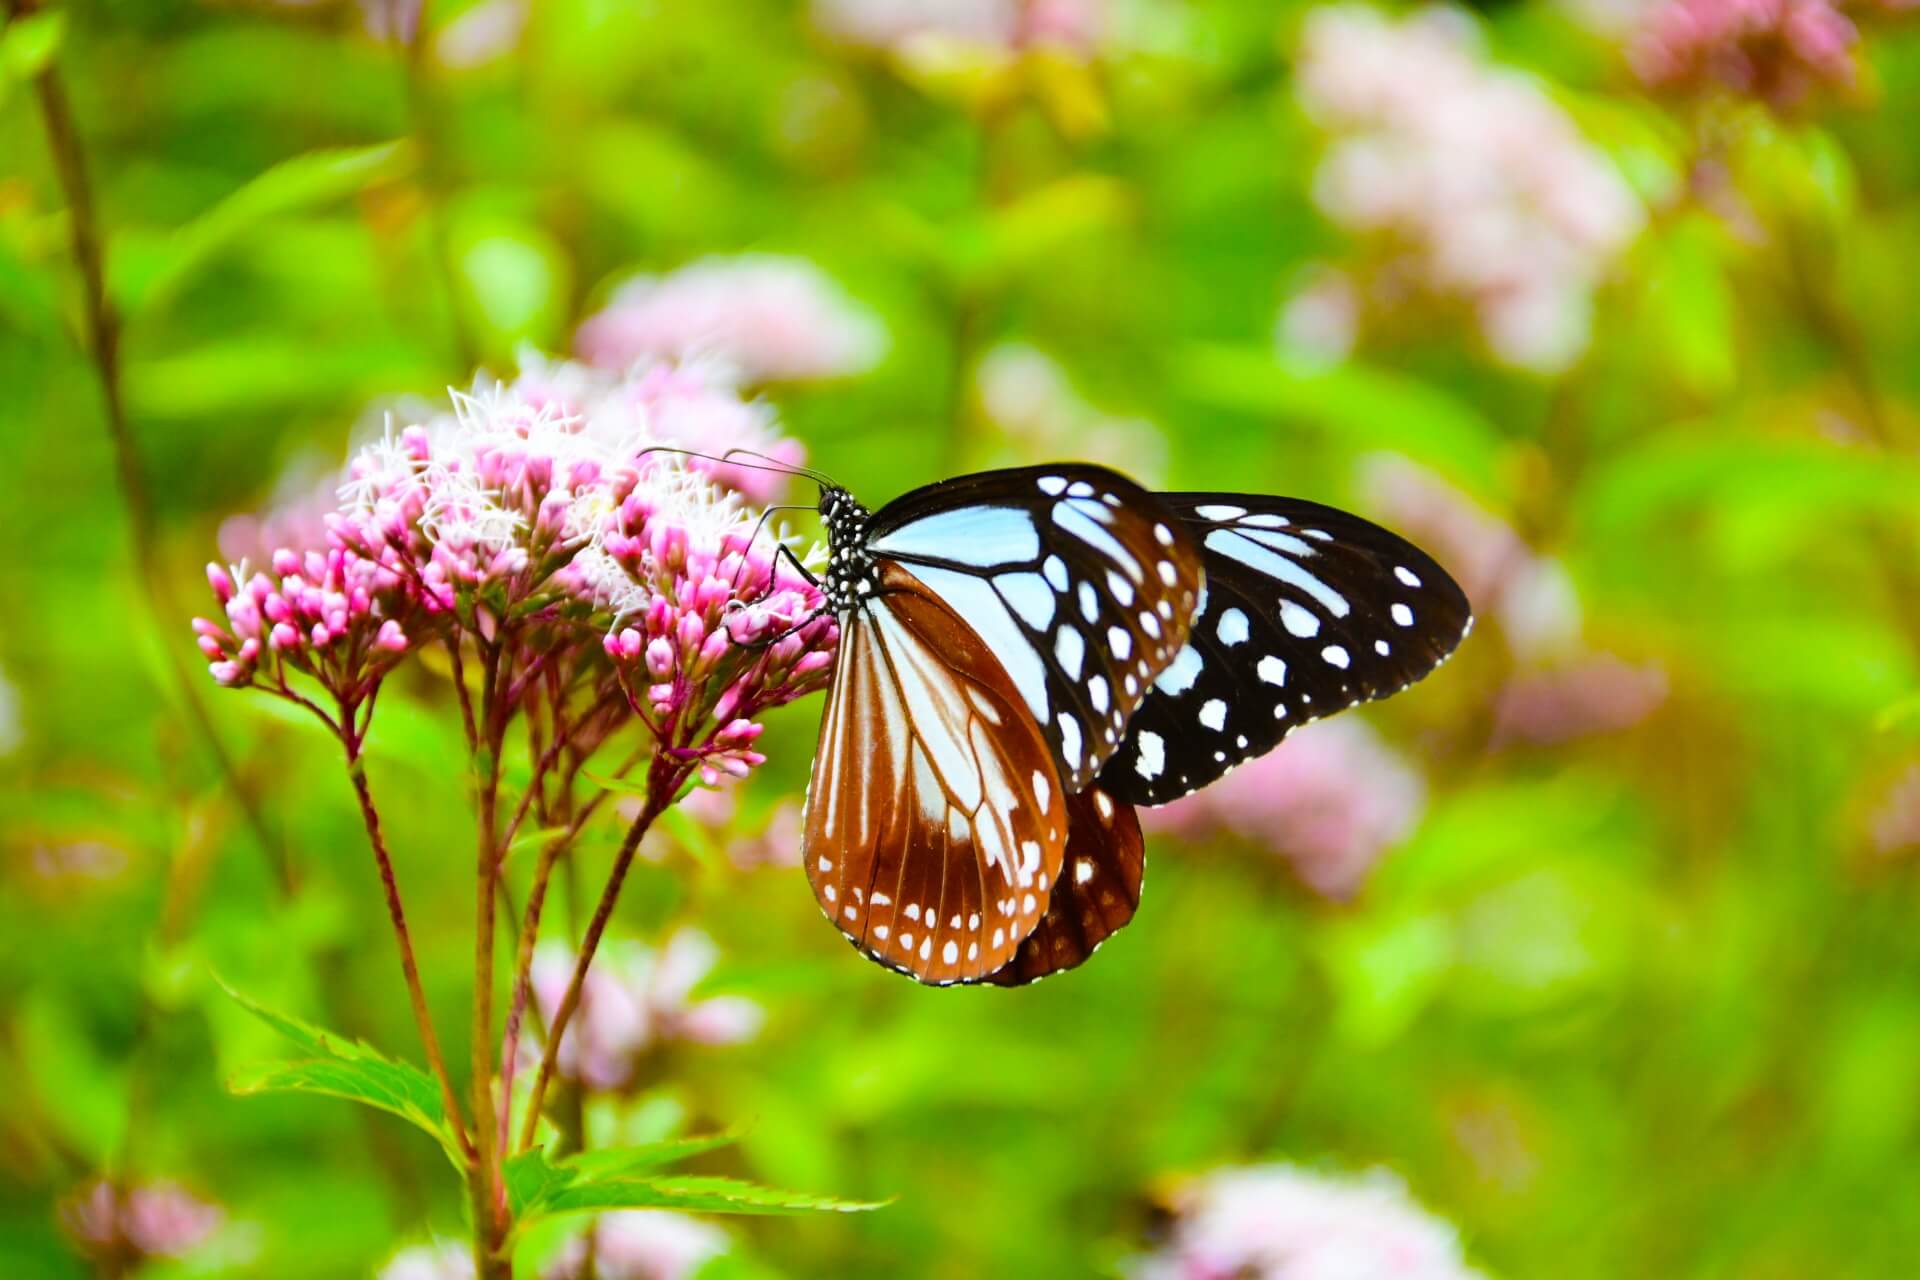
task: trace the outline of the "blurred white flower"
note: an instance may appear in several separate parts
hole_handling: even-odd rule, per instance
[[[1455,1229],[1423,1211],[1394,1176],[1379,1170],[1357,1178],[1327,1177],[1280,1164],[1221,1170],[1186,1185],[1175,1196],[1176,1219],[1170,1243],[1135,1268],[1136,1280],[1478,1280],[1482,1274],[1465,1264]]]
[[[1162,808],[1141,810],[1142,821],[1149,829],[1191,835],[1226,832],[1279,853],[1308,887],[1323,896],[1339,899],[1354,895],[1382,854],[1409,836],[1424,810],[1425,786],[1420,774],[1358,717],[1345,716],[1304,726],[1271,752],[1239,766],[1214,784]]]
[[[571,1241],[557,1262],[544,1273],[544,1280],[576,1280],[589,1273],[586,1264],[591,1246],[593,1275],[600,1280],[684,1280],[731,1247],[726,1233],[708,1223],[676,1212],[653,1210],[623,1210],[601,1214],[589,1231]]]
[[[1009,53],[1030,45],[1046,45],[1091,55],[1109,32],[1113,0],[815,0],[813,12],[816,25],[825,33],[843,42],[910,53],[914,46],[935,42],[950,42],[992,52]]]
[[[412,1246],[395,1255],[379,1273],[379,1280],[473,1280],[475,1273],[472,1245],[464,1243],[448,1242],[436,1244]]]
[[[632,942],[602,945],[582,987],[579,1007],[565,1034],[558,1059],[559,1073],[595,1089],[616,1090],[633,1084],[642,1055],[669,1041],[711,1044],[737,1043],[756,1035],[765,1016],[759,1005],[738,996],[691,1000],[691,990],[711,969],[719,954],[711,940],[696,930],[682,929],[657,950]],[[545,944],[535,953],[531,984],[544,1022],[553,1018],[570,980],[576,959],[571,951],[558,944]],[[531,1064],[538,1061],[539,1047],[530,1042],[521,1048]]]
[[[1089,404],[1074,387],[1059,363],[1039,349],[1020,343],[1002,343],[982,358],[976,377],[980,408],[1009,451],[1022,462],[1039,462],[1062,457],[1089,457],[1151,483],[1165,472],[1167,444],[1159,429],[1148,420],[1109,415]]]
[[[20,715],[20,705],[18,691],[4,670],[0,670],[0,758],[9,755],[18,749],[24,739],[24,732]]]
[[[1381,261],[1374,270],[1467,305],[1496,356],[1509,364],[1548,373],[1565,369],[1588,343],[1594,288],[1645,222],[1644,208],[1609,159],[1584,139],[1561,108],[1528,76],[1486,61],[1473,20],[1460,10],[1432,6],[1399,21],[1362,6],[1341,4],[1318,9],[1306,21],[1296,84],[1302,107],[1331,137],[1314,182],[1314,197],[1330,218],[1366,239]]]
[[[805,260],[768,254],[705,258],[665,276],[640,276],[622,285],[606,307],[583,323],[576,342],[582,357],[603,368],[620,369],[644,357],[705,356],[727,367],[746,383],[823,379],[859,373],[875,364],[885,349],[885,335],[876,317],[853,301],[817,267]]]

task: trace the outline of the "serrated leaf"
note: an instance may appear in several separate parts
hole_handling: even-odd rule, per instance
[[[678,1177],[670,1178],[616,1178],[576,1181],[548,1198],[540,1211],[553,1213],[624,1208],[667,1208],[695,1212],[764,1215],[793,1215],[818,1212],[860,1212],[883,1208],[887,1202],[856,1202],[765,1187],[735,1179],[720,1177]]]
[[[586,1177],[597,1178],[632,1176],[682,1161],[704,1153],[734,1144],[738,1139],[732,1132],[669,1139],[632,1146],[591,1151],[573,1157],[565,1163]]]
[[[459,1152],[447,1125],[439,1087],[424,1070],[390,1058],[363,1042],[350,1040],[261,1005],[221,981],[220,986],[241,1008],[300,1048],[309,1058],[246,1067],[227,1082],[231,1092],[243,1095],[276,1092],[300,1092],[340,1098],[361,1103],[406,1119],[433,1136],[459,1165]]]
[[[337,200],[380,182],[389,181],[410,171],[415,162],[415,150],[409,142],[397,141],[363,147],[319,150],[300,155],[269,168],[177,231],[159,262],[140,280],[119,282],[120,302],[129,316],[163,307],[211,257],[265,219]]]

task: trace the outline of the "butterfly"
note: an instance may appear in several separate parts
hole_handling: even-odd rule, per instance
[[[1081,463],[977,473],[916,489],[872,512],[844,489],[822,481],[818,510],[830,544],[822,589],[841,636],[808,789],[801,857],[821,910],[869,957],[929,984],[1028,982],[1077,965],[1135,913],[1144,873],[1144,845],[1134,805],[1166,803],[1270,749],[1298,724],[1402,689],[1440,665],[1472,623],[1464,593],[1431,558],[1390,532],[1341,511],[1297,500],[1228,494],[1154,494],[1111,470]]]

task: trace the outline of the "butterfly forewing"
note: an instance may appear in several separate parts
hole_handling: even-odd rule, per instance
[[[880,591],[843,614],[836,672],[810,781],[803,850],[806,870],[822,909],[854,944],[876,959],[927,983],[976,980],[1004,966],[1040,919],[1060,870],[1067,828],[1066,797],[1046,742],[998,660],[961,616],[897,563],[880,567]]]
[[[1396,535],[1353,515],[1306,501],[1231,494],[1161,494],[1204,550],[1206,590],[1185,647],[1155,681],[1152,691],[1127,724],[1124,744],[1100,777],[1116,798],[1142,804],[1163,804],[1208,784],[1236,765],[1271,749],[1298,725],[1400,691],[1429,673],[1448,657],[1471,626],[1470,605],[1461,589],[1429,556]]]
[[[1029,717],[1041,730],[1067,789],[1081,790],[1118,748],[1129,718],[1183,644],[1202,589],[1201,551],[1196,538],[1161,499],[1105,468],[1074,464],[981,473],[910,492],[876,512],[864,547],[876,557],[910,565],[916,578],[957,612],[999,660]]]
[[[1105,940],[1131,920],[1139,903],[1144,873],[1144,842],[1134,806],[1115,800],[1096,784],[1067,799],[1068,833],[1062,869],[1045,914],[1006,966],[989,976],[988,981],[1005,986],[1022,985],[1074,967],[1085,961]]]

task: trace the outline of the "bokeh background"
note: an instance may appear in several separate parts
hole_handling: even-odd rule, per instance
[[[360,1276],[461,1225],[457,1185],[428,1141],[344,1102],[228,1097],[222,1079],[275,1050],[211,979],[403,1053],[415,1042],[351,796],[327,741],[257,698],[197,689],[267,824],[265,848],[209,757],[167,659],[192,662],[186,615],[206,610],[199,566],[279,537],[387,405],[514,373],[526,349],[612,361],[698,344],[726,348],[810,459],[873,503],[945,474],[1014,462],[1087,456],[1164,485],[1280,491],[1358,509],[1425,544],[1473,594],[1481,622],[1454,662],[1406,696],[1314,729],[1156,825],[1140,916],[1083,969],[1024,990],[923,990],[859,959],[817,916],[792,849],[819,701],[774,716],[764,771],[653,837],[617,918],[627,946],[681,942],[656,998],[707,1020],[660,1021],[595,1123],[629,1136],[739,1126],[731,1172],[893,1205],[855,1217],[729,1223],[668,1242],[712,1275],[1077,1276],[1183,1263],[1213,1169],[1282,1163],[1331,1179],[1385,1169],[1486,1276],[1895,1277],[1920,1258],[1920,691],[1920,305],[1920,34],[1901,0],[1584,0],[1414,10],[1247,0],[436,1],[418,5],[78,0],[15,17],[0,48],[0,1169],[0,1275],[99,1275],[97,1177],[146,1192],[143,1275]],[[433,678],[389,690],[373,755],[438,1021],[457,1044],[470,978],[470,841],[459,730]],[[84,339],[68,219],[34,91],[49,66],[64,79],[96,189],[150,523],[132,524]],[[1254,1252],[1296,1188],[1215,1228]],[[177,616],[157,617],[131,542],[152,553]],[[583,853],[589,894],[612,836]]]

